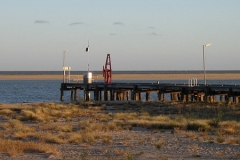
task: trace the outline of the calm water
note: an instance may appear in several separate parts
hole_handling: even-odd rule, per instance
[[[60,80],[0,80],[0,103],[6,103],[27,102],[59,102],[60,96],[60,86],[62,81]],[[217,84],[240,85],[240,80],[215,80],[211,81],[207,81],[208,84]],[[167,80],[163,80],[159,82],[162,83],[166,83],[179,84],[179,83],[183,84],[183,83],[187,84],[188,82],[185,80],[173,80],[169,81]],[[156,83],[156,81],[144,81],[140,80],[142,81],[112,81],[115,82],[137,82],[141,83],[145,82],[146,83]],[[65,91],[65,101],[69,101],[70,97],[70,92]],[[150,95],[153,100],[157,99],[156,95]],[[83,96],[81,92],[79,92],[79,96]],[[199,81],[199,85],[200,84],[204,83],[201,81]]]

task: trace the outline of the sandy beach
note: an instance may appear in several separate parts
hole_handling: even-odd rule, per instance
[[[113,74],[113,80],[187,80],[192,78],[196,78],[199,80],[203,80],[204,75],[202,74]],[[63,75],[0,75],[0,80],[61,80],[63,79]],[[231,74],[227,73],[225,74],[207,74],[206,76],[207,80],[240,80],[240,74]],[[84,76],[80,75],[71,75],[70,78],[72,80],[82,80]],[[93,72],[93,79],[98,80],[102,80],[103,78],[102,74],[94,74]]]

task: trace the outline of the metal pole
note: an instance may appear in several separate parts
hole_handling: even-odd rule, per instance
[[[203,60],[204,74],[204,85],[206,85],[206,76],[205,63],[205,55],[204,51],[205,45],[203,45]]]
[[[88,73],[89,71],[89,51],[88,53]]]
[[[63,83],[65,83],[65,53],[69,50],[64,50],[63,55]]]
[[[88,74],[89,72],[89,39],[88,41]]]

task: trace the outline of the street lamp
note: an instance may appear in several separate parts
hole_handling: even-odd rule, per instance
[[[211,45],[211,43],[203,45],[203,60],[204,74],[204,85],[206,85],[206,76],[205,63],[205,56],[204,51],[205,47],[207,47]]]
[[[65,83],[65,53],[69,50],[64,50],[63,55],[63,83]]]

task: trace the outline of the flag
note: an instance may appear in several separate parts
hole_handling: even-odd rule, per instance
[[[87,53],[89,51],[89,47],[87,47],[86,50]]]

